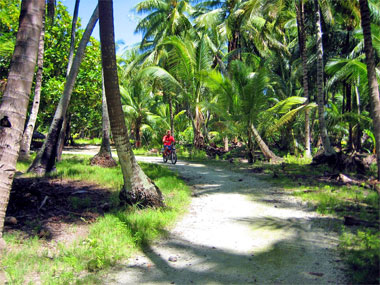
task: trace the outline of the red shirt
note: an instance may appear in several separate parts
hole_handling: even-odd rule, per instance
[[[165,146],[170,146],[174,141],[175,143],[174,137],[170,135],[171,136],[165,135],[163,138],[164,147]]]

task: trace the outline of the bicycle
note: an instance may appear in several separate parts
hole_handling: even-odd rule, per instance
[[[163,162],[165,163],[170,159],[172,164],[176,164],[177,160],[177,156],[175,146],[173,145],[169,147],[168,148],[165,155],[165,147],[163,150]]]

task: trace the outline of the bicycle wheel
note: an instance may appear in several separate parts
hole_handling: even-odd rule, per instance
[[[164,154],[163,155],[163,162],[166,163],[168,159],[168,156]]]
[[[176,164],[177,160],[177,156],[175,152],[172,152],[171,157],[171,162],[172,164]]]

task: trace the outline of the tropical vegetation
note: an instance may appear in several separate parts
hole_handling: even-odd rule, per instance
[[[44,176],[56,170],[56,163],[60,160],[63,144],[86,138],[107,140],[105,148],[111,158],[108,125],[111,129],[111,141],[117,149],[123,180],[119,199],[131,205],[165,207],[162,193],[136,162],[133,149],[160,149],[163,135],[169,128],[176,137],[178,147],[193,153],[204,152],[210,157],[229,158],[235,152],[252,163],[260,159],[284,166],[289,155],[312,160],[316,164],[327,163],[333,170],[362,175],[376,186],[380,179],[380,101],[379,92],[380,66],[380,2],[376,0],[209,0],[142,0],[134,9],[142,16],[137,24],[136,33],[141,33],[142,39],[138,46],[116,54],[111,0],[100,0],[91,20],[83,30],[81,21],[71,17],[63,3],[50,0],[0,0],[0,249],[4,244],[2,237],[3,224],[21,141],[30,141],[31,130],[48,136],[28,170]],[[99,17],[100,42],[89,35]],[[21,150],[27,160],[31,146],[29,142]],[[28,108],[35,105],[38,101],[39,108]]]

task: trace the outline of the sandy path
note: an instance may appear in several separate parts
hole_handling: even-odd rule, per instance
[[[194,190],[194,195],[188,212],[170,232],[169,237],[156,243],[114,270],[107,277],[105,284],[245,284],[250,283],[313,284],[346,283],[343,265],[336,251],[338,237],[332,228],[339,226],[339,222],[333,219],[320,216],[310,211],[299,202],[256,178],[251,174],[238,173],[220,168],[179,161],[175,166],[167,165],[179,174]],[[157,157],[137,157],[143,161],[161,163],[161,159]]]

